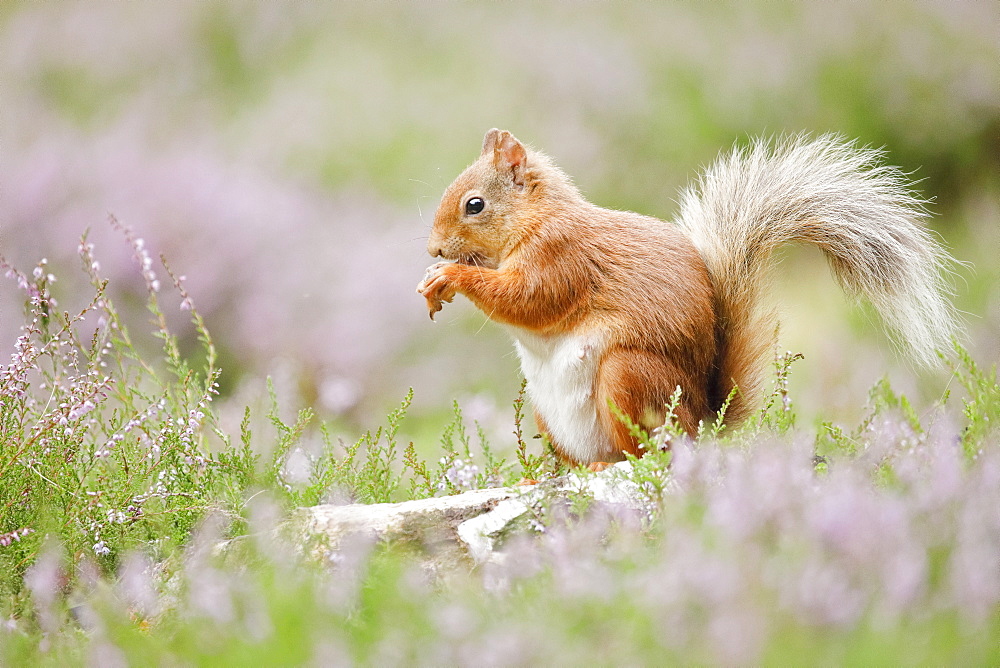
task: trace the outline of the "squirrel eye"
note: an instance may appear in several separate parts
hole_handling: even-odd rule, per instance
[[[485,203],[483,199],[478,197],[473,197],[466,202],[465,209],[465,215],[474,215],[482,212],[485,207]]]

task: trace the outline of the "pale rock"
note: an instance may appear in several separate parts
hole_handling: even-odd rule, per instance
[[[433,554],[455,558],[461,556],[453,553],[462,544],[456,533],[457,526],[468,519],[489,511],[502,501],[516,495],[516,491],[507,487],[466,492],[458,495],[394,503],[334,505],[322,505],[298,509],[297,523],[307,536],[320,539],[324,551],[335,552],[343,541],[361,537],[378,541],[414,543],[423,547]]]
[[[584,493],[599,502],[641,509],[647,505],[638,485],[627,477],[632,470],[629,463],[621,462],[600,473],[581,476],[575,473],[531,486],[475,490],[451,496],[395,503],[335,505],[323,505],[299,509],[295,522],[308,538],[318,539],[321,553],[330,554],[337,551],[344,542],[354,539],[411,543],[423,547],[440,567],[470,559],[477,564],[502,560],[499,550],[513,522],[527,513],[530,507],[538,501]]]

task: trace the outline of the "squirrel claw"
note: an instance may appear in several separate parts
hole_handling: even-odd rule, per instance
[[[442,310],[443,306],[441,301],[436,299],[428,298],[427,303],[429,316],[432,321],[435,321],[435,314]]]
[[[423,279],[417,286],[417,292],[425,297],[432,322],[435,318],[435,313],[443,309],[443,302],[451,302],[455,294],[455,290],[451,286],[443,272],[445,268],[452,263],[440,262],[429,267]]]

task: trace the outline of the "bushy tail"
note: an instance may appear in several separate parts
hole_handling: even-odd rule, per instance
[[[947,280],[953,260],[921,224],[927,213],[922,202],[908,191],[908,178],[898,169],[882,164],[882,151],[859,147],[829,134],[814,140],[801,136],[772,143],[762,140],[717,160],[682,197],[679,225],[686,230],[703,256],[715,283],[719,321],[719,393],[724,397],[735,383],[741,390],[727,417],[739,419],[747,416],[760,392],[766,357],[776,330],[775,314],[766,299],[773,267],[772,252],[781,244],[794,241],[814,244],[824,251],[841,286],[851,296],[864,297],[875,306],[898,344],[924,365],[937,364],[936,349],[947,347],[958,326]]]

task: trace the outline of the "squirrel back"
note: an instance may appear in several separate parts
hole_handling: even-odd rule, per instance
[[[802,136],[770,144],[762,140],[719,159],[683,196],[679,215],[674,224],[634,213],[608,210],[589,203],[550,159],[503,131],[492,130],[485,136],[481,156],[447,188],[435,216],[427,251],[446,260],[432,265],[418,287],[432,314],[461,292],[492,319],[507,325],[515,339],[538,423],[565,459],[583,463],[620,458],[625,452],[641,455],[634,438],[608,407],[611,403],[649,430],[663,423],[665,406],[678,385],[684,390],[677,416],[688,433],[695,433],[701,420],[712,416],[736,387],[725,421],[731,425],[748,416],[758,402],[764,358],[777,330],[774,312],[766,305],[775,248],[787,242],[806,242],[822,248],[846,292],[870,300],[898,339],[920,363],[934,364],[936,348],[947,346],[957,326],[945,279],[950,259],[920,223],[926,214],[899,170],[882,165],[879,151],[861,149],[829,135],[812,140]]]

